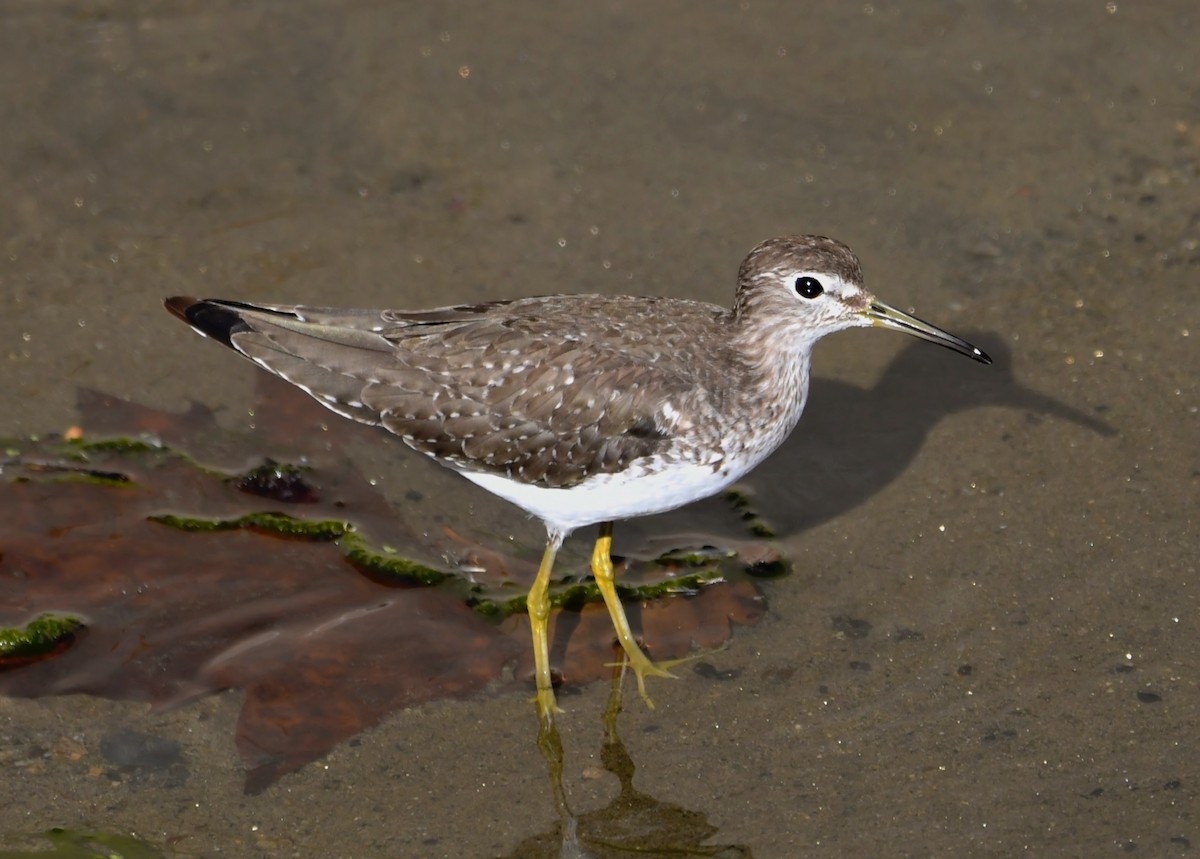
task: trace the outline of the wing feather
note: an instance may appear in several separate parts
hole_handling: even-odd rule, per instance
[[[643,316],[665,299],[588,296],[558,296],[415,311],[380,311],[251,304],[218,300],[170,299],[167,307],[194,326],[306,391],[324,405],[357,421],[385,426],[412,447],[462,469],[491,472],[540,486],[571,486],[595,474],[616,472],[638,459],[662,454],[671,443],[672,417],[684,402],[703,405],[710,397],[704,382],[689,369],[695,362],[677,360],[679,351],[693,348],[681,325],[668,325],[654,337],[630,336],[618,320]],[[725,310],[696,302],[672,301],[668,309],[677,317],[687,317],[693,331],[697,321],[715,324]]]

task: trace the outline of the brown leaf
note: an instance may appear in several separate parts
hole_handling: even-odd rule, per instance
[[[343,439],[369,440],[376,434],[342,420],[264,375],[253,436],[220,430],[209,411],[196,407],[180,415],[166,414],[91,392],[80,395],[85,439],[104,435],[153,439],[153,443],[93,447],[56,440],[16,442],[17,454],[4,463],[0,510],[0,626],[21,626],[43,612],[61,612],[83,619],[73,645],[47,659],[0,672],[0,693],[28,697],[81,692],[169,707],[222,689],[241,688],[247,693],[235,740],[247,771],[246,790],[257,792],[396,710],[433,699],[474,695],[510,675],[523,685],[531,678],[528,620],[523,613],[497,621],[469,608],[466,597],[481,587],[443,557],[471,559],[471,579],[519,594],[529,585],[535,567],[445,529],[411,526],[410,509],[395,511],[339,450]],[[732,623],[755,622],[762,608],[752,583],[704,586],[691,597],[630,605],[631,618],[656,658],[683,656],[693,646],[714,647],[729,637]],[[337,540],[289,539],[245,527],[192,534],[151,520],[165,514],[218,523],[270,513],[285,513],[300,521],[350,522],[370,542],[401,547],[404,553],[450,577],[442,587],[420,586],[351,564]],[[602,607],[591,603],[554,614],[553,658],[570,684],[608,676],[613,630]],[[252,486],[194,461],[246,468],[268,457],[281,462],[307,456],[308,468],[278,476],[272,463]],[[626,580],[651,582],[680,571],[639,561]],[[315,450],[304,450],[307,428],[327,425]]]

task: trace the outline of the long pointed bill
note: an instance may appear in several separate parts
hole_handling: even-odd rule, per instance
[[[867,310],[860,312],[875,326],[901,331],[948,348],[986,364],[992,364],[991,359],[985,352],[961,339],[922,320],[877,301],[871,304]]]

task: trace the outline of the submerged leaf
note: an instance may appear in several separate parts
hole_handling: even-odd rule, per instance
[[[0,674],[0,694],[30,697],[81,692],[170,706],[229,687],[247,693],[235,740],[247,769],[247,790],[257,791],[401,708],[439,698],[472,695],[510,677],[522,685],[533,676],[523,596],[536,571],[536,561],[502,554],[427,520],[418,500],[392,505],[353,465],[342,444],[391,444],[390,438],[336,419],[291,388],[263,375],[254,434],[225,431],[201,408],[174,416],[91,393],[80,396],[85,438],[10,441],[0,472],[0,580],[0,628],[9,627],[10,652],[0,643],[0,665],[20,666]],[[728,548],[690,548],[620,565],[622,593],[649,601],[630,611],[654,656],[666,659],[727,640],[731,622],[754,623],[762,613],[761,599],[743,571],[765,555],[754,543]],[[555,583],[552,658],[567,684],[607,676],[614,633],[586,570],[569,570]]]

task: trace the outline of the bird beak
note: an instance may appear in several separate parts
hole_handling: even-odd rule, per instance
[[[948,348],[986,364],[992,364],[991,359],[985,352],[961,339],[922,320],[879,302],[873,301],[866,310],[859,313],[868,319],[871,325],[901,331]]]

